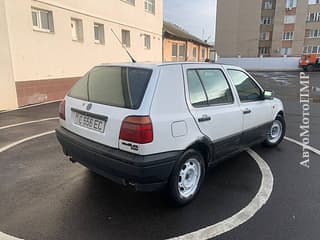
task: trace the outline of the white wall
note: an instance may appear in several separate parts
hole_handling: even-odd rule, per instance
[[[266,57],[264,58],[219,58],[217,63],[224,64],[233,65],[241,67],[247,70],[253,71],[257,70],[258,71],[296,71],[300,70],[298,66],[300,58],[298,57]]]

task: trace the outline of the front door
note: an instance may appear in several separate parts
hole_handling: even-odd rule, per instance
[[[237,90],[240,102],[240,106],[243,116],[243,127],[242,144],[245,145],[251,144],[266,138],[265,137],[270,127],[272,120],[272,106],[269,102],[269,100],[263,100],[263,91],[261,87],[246,73],[240,70],[236,69],[226,69]]]

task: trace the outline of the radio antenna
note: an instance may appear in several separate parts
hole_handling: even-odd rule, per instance
[[[111,30],[112,32],[121,45],[122,47],[126,52],[130,58],[133,63],[136,63],[136,61],[132,56],[125,46],[126,45],[122,44],[121,40],[119,38],[113,30],[112,28]]]

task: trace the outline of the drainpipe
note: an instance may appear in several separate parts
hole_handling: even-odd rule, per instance
[[[188,41],[184,41],[186,42],[185,57],[185,61],[187,61],[188,49]]]
[[[164,51],[165,39],[163,34],[162,39],[162,62],[164,62]]]

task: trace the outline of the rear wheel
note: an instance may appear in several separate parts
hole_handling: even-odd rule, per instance
[[[264,140],[264,145],[268,146],[269,147],[274,147],[278,145],[283,139],[285,134],[286,128],[284,117],[280,115],[279,114],[273,122],[267,134],[267,137],[265,141]]]
[[[192,201],[195,197],[199,191],[201,185],[203,181],[205,174],[205,166],[203,158],[201,154],[194,150],[190,149],[185,152],[182,156],[179,161],[176,165],[173,171],[169,181],[169,196],[175,205],[181,206],[186,204]]]

